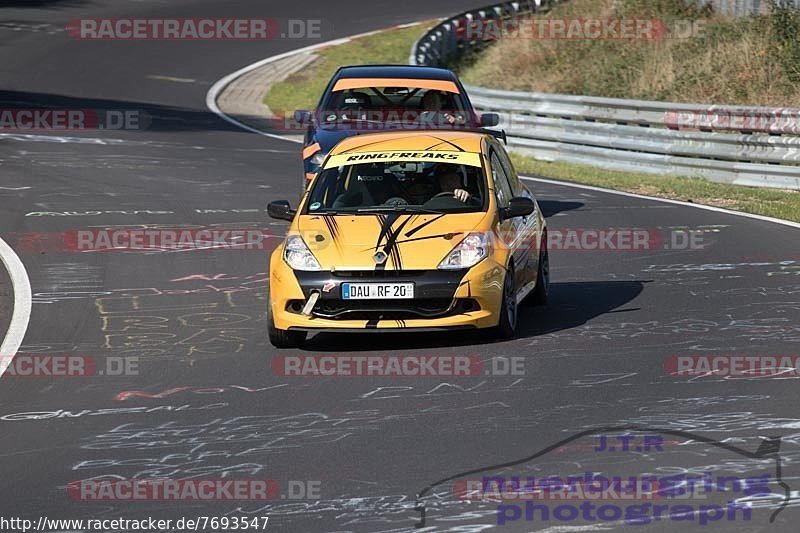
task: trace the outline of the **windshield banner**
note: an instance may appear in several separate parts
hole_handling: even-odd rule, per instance
[[[459,164],[476,167],[481,167],[480,154],[468,152],[442,151],[426,151],[396,151],[364,152],[334,155],[329,158],[324,165],[325,169],[375,162],[386,162],[390,161],[394,163],[415,162],[433,162]]]

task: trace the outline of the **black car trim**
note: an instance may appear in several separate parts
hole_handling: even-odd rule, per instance
[[[341,284],[345,282],[370,283],[390,282],[395,283],[403,282],[414,283],[415,287],[415,299],[434,298],[445,298],[452,299],[469,269],[451,270],[388,270],[378,271],[371,269],[369,270],[332,271],[295,271],[294,274],[303,292],[303,297],[307,299],[313,291],[320,292],[320,300],[330,299],[335,300],[341,299]],[[333,284],[333,288],[327,292],[320,290],[328,284]]]
[[[444,332],[464,330],[474,330],[478,327],[471,325],[460,325],[458,326],[419,327],[391,328],[380,330],[383,333],[389,333],[395,330],[399,333],[411,330],[415,332]],[[325,328],[321,328],[294,326],[290,326],[289,331],[304,331],[310,333],[363,333],[366,331],[378,331],[377,328],[333,328],[329,327]]]

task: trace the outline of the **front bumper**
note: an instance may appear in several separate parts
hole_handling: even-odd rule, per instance
[[[423,271],[366,270],[348,271],[295,272],[279,257],[272,256],[270,272],[270,297],[274,323],[278,329],[311,331],[328,330],[351,331],[404,329],[435,330],[483,328],[497,326],[501,302],[505,268],[490,258],[485,259],[473,268],[460,271],[427,270]],[[341,295],[341,284],[347,282],[409,282],[414,284],[416,297],[412,300],[342,300]],[[309,316],[301,313],[304,304],[314,291],[320,296]]]

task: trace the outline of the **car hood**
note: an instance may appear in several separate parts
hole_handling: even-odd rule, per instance
[[[433,129],[428,125],[423,126],[416,124],[399,122],[381,123],[373,122],[369,123],[361,122],[353,122],[351,123],[344,123],[320,125],[315,129],[313,141],[319,143],[321,152],[326,154],[343,139],[354,135],[392,131],[415,131],[422,130],[427,131]],[[442,126],[442,130],[450,131],[454,128]]]
[[[319,143],[322,153],[327,154],[338,142],[347,137],[359,134],[361,130],[341,125],[334,127],[318,128],[315,133],[315,141]]]
[[[337,144],[345,138],[356,135],[403,129],[403,126],[399,124],[391,124],[371,123],[367,124],[363,122],[354,122],[352,123],[344,123],[325,125],[321,125],[315,130],[314,140],[319,143],[322,153],[326,154]]]
[[[391,213],[348,215],[303,215],[299,217],[296,227],[324,270],[349,270],[379,269],[394,270],[421,270],[436,269],[441,261],[469,232],[483,226],[484,219],[489,215],[485,212],[472,213],[434,214],[401,214]],[[377,263],[375,256],[379,251],[387,255],[386,262]]]

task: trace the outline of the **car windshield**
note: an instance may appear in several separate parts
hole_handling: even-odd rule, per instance
[[[332,167],[324,169],[313,183],[305,213],[310,214],[335,213],[371,213],[385,211],[447,213],[456,212],[472,212],[485,210],[486,188],[484,174],[481,167],[456,163],[405,161],[378,161]]]
[[[367,121],[384,123],[403,122],[429,122],[460,125],[467,123],[468,117],[460,96],[456,93],[431,89],[408,87],[363,87],[332,92],[319,116],[322,125],[344,121]]]

